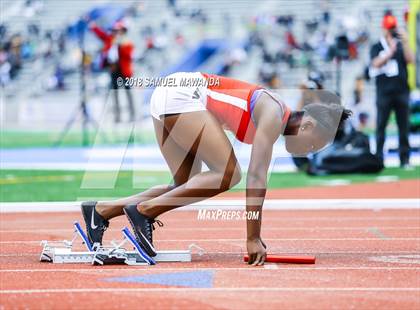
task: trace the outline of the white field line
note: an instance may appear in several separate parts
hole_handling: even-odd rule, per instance
[[[265,264],[264,267],[269,266],[276,266],[280,268],[262,268],[245,265],[245,262],[243,267],[204,267],[206,268],[198,267],[189,267],[165,268],[153,269],[155,268],[137,266],[134,268],[127,268],[127,266],[120,268],[111,268],[101,269],[95,268],[89,269],[85,268],[71,269],[61,269],[57,268],[53,269],[8,269],[0,270],[0,273],[36,273],[53,272],[51,273],[60,272],[85,273],[97,273],[105,276],[107,273],[120,272],[132,273],[138,271],[143,273],[144,271],[157,272],[190,270],[199,271],[210,271],[214,270],[221,271],[237,271],[258,272],[271,269],[271,270],[286,271],[295,271],[293,272],[304,270],[308,271],[317,270],[325,271],[334,270],[348,270],[352,271],[365,270],[379,271],[388,270],[416,270],[420,271],[420,267],[386,267],[388,266],[380,267],[375,266],[357,267],[346,266],[332,267],[306,267],[300,266],[292,267],[280,266],[276,264]]]
[[[97,171],[101,172],[106,171],[114,172],[119,171],[125,171],[129,172],[136,171],[149,171],[168,172],[168,168],[166,163],[159,164],[153,163],[124,163],[122,164],[113,162],[111,163],[92,163],[80,162],[76,163],[72,162],[44,163],[18,162],[17,163],[3,162],[2,165],[2,169],[25,170],[55,170],[78,171],[83,171],[88,172]],[[285,164],[273,165],[271,172],[296,172],[296,166],[291,163],[283,163]],[[386,160],[386,167],[398,167],[399,163],[398,160]],[[420,164],[420,160],[414,159],[409,161],[416,165]],[[247,171],[247,165],[241,165],[243,173]]]
[[[124,163],[121,166],[121,162],[104,162],[93,160],[95,161],[67,162],[69,161],[55,162],[2,162],[2,169],[10,169],[23,170],[27,169],[50,170],[85,171],[131,171],[135,170],[154,171],[169,171],[166,164],[162,159],[162,163],[151,163],[149,162],[141,163],[141,157],[135,157],[135,163]],[[292,163],[273,164],[271,172],[296,172],[296,166]],[[241,165],[242,171],[246,172],[248,167],[246,163],[249,158],[249,153],[243,155],[238,154],[238,159]],[[399,160],[397,157],[385,158],[385,167],[399,167]],[[410,158],[411,165],[417,166],[420,165],[420,156],[415,155]],[[289,157],[289,154],[280,154],[275,157]],[[110,158],[106,155],[101,157],[106,158]],[[148,160],[150,157],[144,159]]]
[[[240,287],[242,288],[234,287],[200,288],[194,288],[188,287],[184,288],[180,287],[166,287],[162,288],[79,288],[57,289],[33,289],[11,290],[0,290],[0,294],[31,294],[72,293],[123,293],[156,292],[162,293],[175,292],[183,292],[189,294],[193,292],[214,293],[219,292],[223,293],[228,292],[311,292],[353,292],[357,291],[366,292],[420,292],[420,287]]]
[[[420,209],[420,199],[412,198],[414,199],[269,199],[265,200],[264,207],[265,210],[315,210],[370,209]],[[0,213],[27,212],[73,212],[80,211],[80,202],[73,202],[4,202],[0,203]],[[244,210],[245,206],[245,199],[215,199],[213,200],[207,200],[177,209],[180,211],[203,210]]]
[[[386,239],[382,238],[264,238],[265,241],[321,241],[420,241],[420,238],[416,237],[411,237],[395,238],[391,237]],[[207,238],[206,239],[200,238],[195,239],[168,239],[156,240],[156,243],[165,242],[242,242],[246,239],[242,238],[231,238],[227,239],[221,238],[215,238],[211,239]],[[0,244],[40,244],[40,240],[16,240],[14,241],[0,241]],[[59,242],[63,240],[53,240],[50,242]]]
[[[330,231],[355,231],[366,232],[370,227],[347,227],[334,226],[330,227],[264,227],[264,231]],[[164,231],[229,231],[242,231],[245,229],[242,227],[223,227],[223,229],[216,227],[200,228],[202,227],[192,228],[170,227],[165,227]],[[5,233],[56,233],[61,232],[70,233],[74,232],[74,229],[62,229],[58,228],[44,229],[39,229],[36,228],[32,229],[6,230],[0,230],[0,234]],[[400,231],[409,230],[418,230],[420,233],[420,223],[419,226],[408,227],[404,226],[382,226],[374,227],[380,230],[396,230]],[[115,232],[118,230],[114,230]]]

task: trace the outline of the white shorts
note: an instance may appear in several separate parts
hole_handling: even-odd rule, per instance
[[[150,103],[150,108],[151,114],[155,119],[160,120],[161,115],[170,114],[175,114],[207,110],[206,109],[207,97],[207,89],[204,76],[198,72],[179,72],[167,76],[168,81],[173,82],[175,86],[158,86],[153,92]],[[197,80],[202,80],[195,86],[189,86],[189,83],[196,83]]]

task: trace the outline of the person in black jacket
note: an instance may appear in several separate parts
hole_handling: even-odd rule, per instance
[[[397,18],[388,12],[384,17],[382,22],[383,34],[379,42],[373,45],[370,52],[371,60],[370,76],[376,77],[376,87],[377,121],[376,136],[377,156],[383,161],[383,150],[385,139],[385,132],[391,111],[395,111],[399,134],[399,147],[400,163],[403,168],[409,166],[409,152],[410,148],[408,139],[409,131],[409,90],[407,78],[407,63],[414,63],[414,55],[409,46],[406,32],[402,29],[397,27]]]

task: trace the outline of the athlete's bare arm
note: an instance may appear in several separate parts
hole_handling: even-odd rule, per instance
[[[247,245],[249,257],[249,263],[255,265],[262,265],[265,259],[266,253],[265,246],[261,239],[260,233],[261,227],[262,207],[266,193],[267,177],[268,169],[271,161],[273,145],[280,135],[282,130],[281,121],[283,118],[283,112],[280,106],[268,94],[262,93],[254,110],[254,117],[257,127],[252,149],[251,157],[247,175],[246,206],[246,211],[259,211],[259,215],[258,220],[247,220]]]

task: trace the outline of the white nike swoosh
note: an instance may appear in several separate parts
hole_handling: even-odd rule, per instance
[[[94,213],[95,209],[93,206],[92,210],[91,223],[91,228],[93,229],[95,229],[99,226],[95,225],[94,220]]]

